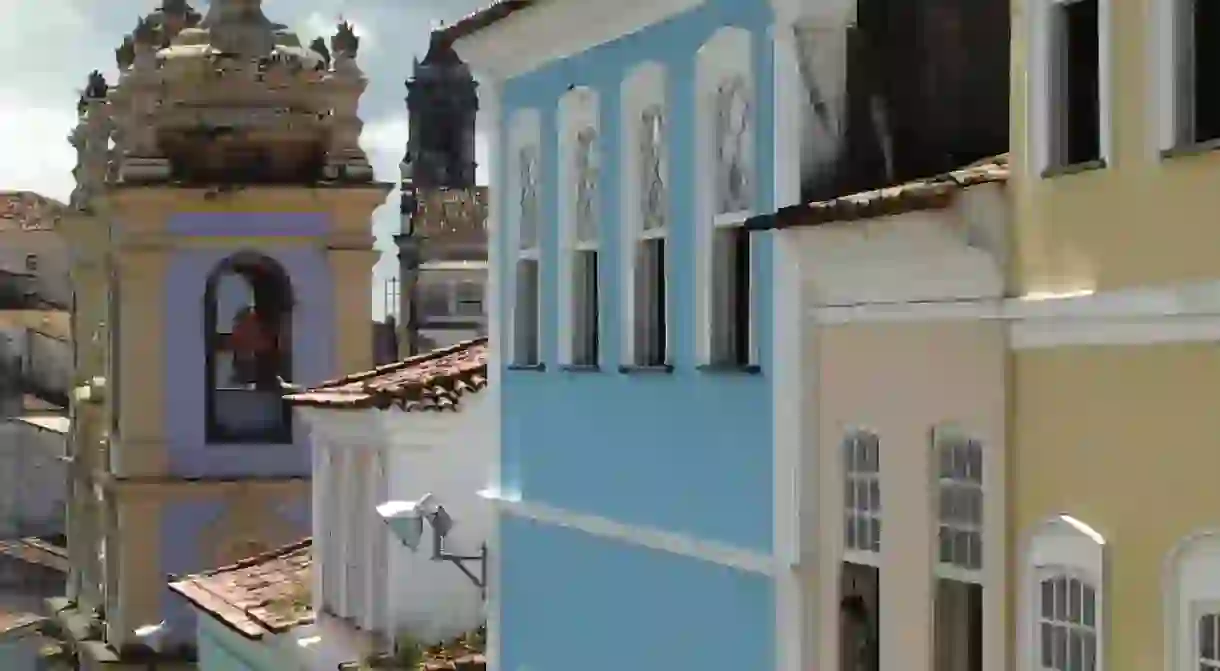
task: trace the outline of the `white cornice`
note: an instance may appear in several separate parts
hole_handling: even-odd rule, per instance
[[[1204,282],[1088,293],[1080,295],[908,303],[881,303],[812,307],[811,315],[815,324],[830,325],[867,322],[879,323],[993,319],[1010,322],[1011,344],[1015,350],[1074,345],[1143,345],[1163,343],[1220,341],[1220,279]]]
[[[549,62],[566,58],[626,35],[702,4],[704,0],[616,0],[610,3],[603,0],[561,0],[522,10],[470,36],[457,41],[454,46],[461,58],[477,73],[496,79],[507,79],[532,71]]]

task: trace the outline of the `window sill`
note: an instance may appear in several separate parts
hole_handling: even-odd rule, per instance
[[[1192,156],[1204,154],[1212,152],[1220,148],[1220,138],[1214,138],[1209,140],[1194,142],[1196,141],[1186,141],[1176,144],[1172,148],[1164,149],[1160,152],[1161,159],[1169,159],[1186,156]]]
[[[567,364],[559,367],[560,371],[572,373],[594,373],[601,372],[601,367],[597,364]]]
[[[714,374],[729,374],[752,375],[758,375],[762,373],[762,369],[760,365],[752,364],[732,364],[719,363],[715,364],[708,364],[697,366],[695,369],[703,373]]]
[[[670,364],[663,364],[659,365],[620,365],[618,369],[621,374],[673,374],[674,367]]]
[[[534,364],[509,364],[506,369],[510,371],[520,371],[543,372],[547,369],[544,363],[538,363]]]
[[[1106,159],[1095,159],[1077,163],[1049,167],[1042,171],[1041,177],[1046,178],[1051,178],[1104,169],[1108,167]]]

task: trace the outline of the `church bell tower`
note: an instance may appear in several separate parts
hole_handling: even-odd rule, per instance
[[[69,512],[70,595],[55,607],[83,668],[190,668],[195,629],[189,608],[168,592],[165,578],[220,566],[309,535],[310,454],[305,426],[297,422],[282,398],[283,384],[309,384],[371,366],[371,269],[376,259],[369,219],[393,186],[376,182],[358,141],[362,126],[356,109],[367,82],[356,61],[360,40],[344,22],[330,39],[303,44],[293,32],[264,15],[260,0],[211,0],[205,16],[182,0],[164,0],[161,7],[141,19],[115,52],[120,78],[112,87],[95,71],[79,104],[80,123],[71,138],[79,153],[69,238],[77,248],[75,334],[78,346]]]

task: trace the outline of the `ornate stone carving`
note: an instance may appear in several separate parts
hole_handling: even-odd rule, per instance
[[[108,94],[109,87],[103,74],[99,70],[95,70],[90,73],[84,95],[86,99],[104,100]]]
[[[351,24],[346,21],[341,21],[338,26],[335,35],[333,35],[330,42],[332,50],[336,56],[345,56],[349,58],[355,58],[357,55],[360,41]]]
[[[639,202],[642,229],[646,231],[664,228],[666,220],[667,194],[664,173],[664,120],[663,111],[660,106],[651,106],[642,113],[640,121],[639,151],[640,169]]]
[[[129,35],[124,37],[122,44],[114,50],[117,65],[120,70],[125,70],[133,65],[135,58],[135,45],[133,37]]]
[[[749,210],[752,206],[751,190],[752,186],[752,105],[747,85],[743,77],[733,76],[722,82],[717,90],[715,106],[716,180],[716,214],[722,214]]]
[[[520,148],[517,159],[519,199],[519,242],[522,249],[534,248],[537,244],[537,238],[539,210],[538,187],[538,147],[531,145]]]
[[[331,55],[325,41],[322,37],[316,37],[310,44],[310,48],[323,59],[324,67],[325,69],[329,69],[331,64]]]
[[[575,209],[576,237],[578,242],[591,242],[597,240],[597,217],[596,219],[598,169],[596,149],[597,133],[594,128],[584,128],[577,134],[574,159],[575,187]]]

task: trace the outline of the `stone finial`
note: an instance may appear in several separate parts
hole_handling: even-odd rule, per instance
[[[331,61],[331,55],[325,41],[322,37],[316,37],[310,44],[310,49],[322,57],[326,68],[329,68]]]
[[[92,100],[101,100],[106,98],[109,87],[103,74],[99,70],[94,70],[89,74],[87,85],[82,98]]]
[[[88,108],[88,104],[84,95],[83,95],[78,98],[78,102],[77,107],[78,117],[83,117],[86,113]]]
[[[341,21],[337,27],[337,31],[330,41],[331,48],[336,56],[345,56],[351,58],[356,58],[359,46],[359,38],[355,33],[351,24],[346,21]]]
[[[120,70],[125,70],[133,64],[135,59],[135,44],[132,37],[128,34],[124,39],[121,45],[115,49],[116,64]]]
[[[142,46],[159,46],[157,43],[157,30],[152,21],[145,17],[141,17],[137,22],[136,28],[133,30],[132,35],[135,45]]]

